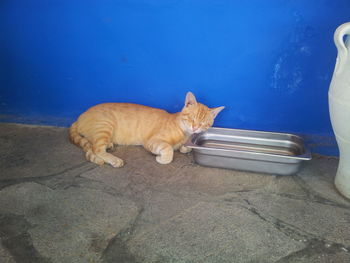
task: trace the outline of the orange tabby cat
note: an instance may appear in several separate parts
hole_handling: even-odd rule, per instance
[[[69,131],[71,141],[82,148],[86,153],[87,160],[100,165],[107,163],[115,167],[119,167],[123,166],[123,160],[105,151],[110,148],[115,144],[124,145],[141,145],[148,150],[157,156],[156,159],[159,164],[167,164],[171,162],[173,158],[173,152],[178,149],[184,154],[191,150],[183,145],[191,134],[201,132],[207,130],[213,123],[216,116],[224,107],[210,109],[206,106],[197,102],[195,96],[189,91],[186,96],[185,105],[181,112],[171,114],[163,110],[135,104],[123,103],[108,103],[100,104],[90,108],[79,117],[77,121],[72,124]]]

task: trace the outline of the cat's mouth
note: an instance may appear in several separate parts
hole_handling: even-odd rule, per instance
[[[190,133],[194,134],[198,134],[207,131],[205,130],[209,130],[205,128],[198,128],[196,129],[192,129],[191,128]]]
[[[202,129],[198,129],[194,130],[190,128],[186,128],[185,131],[186,133],[190,135],[195,134],[201,133],[203,130]]]

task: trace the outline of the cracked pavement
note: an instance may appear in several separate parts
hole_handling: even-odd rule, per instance
[[[167,166],[156,163],[154,156],[140,147],[118,147],[112,152],[127,163],[122,169],[109,166],[97,166],[85,160],[82,150],[69,143],[66,128],[47,127],[1,123],[0,130],[0,262],[194,262],[350,262],[350,202],[338,194],[334,187],[333,182],[338,162],[337,158],[314,156],[313,160],[305,164],[296,176],[278,176],[204,167],[194,164],[191,154],[176,153],[173,162]]]

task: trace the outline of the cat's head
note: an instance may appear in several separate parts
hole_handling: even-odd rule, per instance
[[[224,107],[210,108],[202,104],[197,102],[195,96],[190,92],[188,92],[185,101],[185,105],[181,112],[181,124],[182,128],[186,133],[190,134],[203,132],[212,126],[215,118],[220,111],[224,109]]]

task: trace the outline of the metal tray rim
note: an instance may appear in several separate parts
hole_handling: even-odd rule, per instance
[[[254,152],[250,152],[242,150],[232,149],[220,149],[220,151],[227,152],[243,153],[248,154],[254,156],[254,155],[265,156],[275,157],[283,159],[305,160],[304,161],[312,159],[310,150],[305,147],[304,148],[304,153],[299,155],[291,156],[281,155],[268,153]],[[213,127],[208,130],[208,131],[213,130],[221,130],[234,131],[251,132],[255,132],[263,134],[277,135],[281,135],[295,137],[299,139],[300,141],[304,143],[304,142],[303,138],[297,135],[288,133],[272,132],[261,131],[253,130],[233,129],[227,128]],[[194,143],[193,144],[193,140],[203,133],[199,133],[199,134],[192,135],[185,144],[186,147],[194,149],[209,151],[217,151],[217,149],[200,146]]]
[[[214,130],[220,130],[233,131],[250,132],[255,132],[263,134],[280,135],[296,137],[303,141],[303,138],[300,136],[296,134],[291,133],[275,132],[264,131],[243,129],[226,128],[216,127],[212,127],[207,130],[207,131]],[[200,134],[195,134],[198,135]]]

